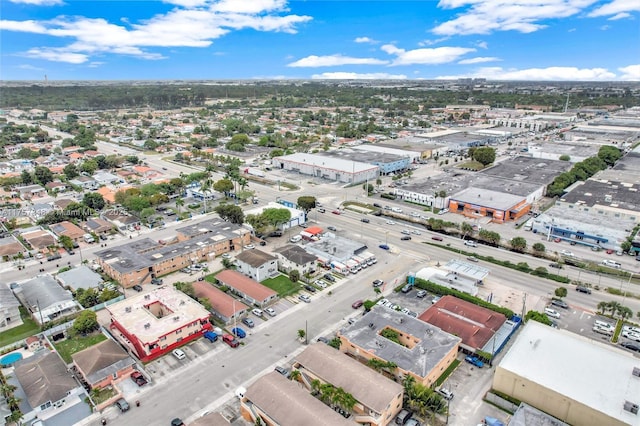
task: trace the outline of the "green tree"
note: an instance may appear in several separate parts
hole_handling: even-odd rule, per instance
[[[604,301],[602,301],[597,304],[597,310],[603,315],[608,308],[608,303]]]
[[[228,204],[219,204],[214,210],[223,220],[240,225],[244,222],[244,214],[242,210],[239,206]]]
[[[305,213],[307,213],[312,209],[316,207],[316,201],[317,203],[316,197],[310,196],[302,196],[298,197],[297,202],[298,207],[305,211]]]
[[[473,232],[473,226],[467,222],[463,222],[461,225],[462,238],[463,238],[464,240],[467,235],[471,235]]]
[[[570,156],[565,154],[563,156],[562,154],[559,158],[560,161],[568,161],[566,162],[570,161]]]
[[[297,335],[299,339],[303,339],[306,335],[306,333],[304,329],[298,329],[297,334]]]
[[[79,314],[74,321],[72,328],[76,333],[81,334],[86,334],[98,329],[99,325],[97,320],[97,316],[95,312],[88,310],[82,310]]]
[[[34,170],[34,178],[36,182],[43,186],[48,183],[53,181],[53,174],[48,167],[42,166],[36,166]]]
[[[234,186],[233,182],[229,179],[224,178],[226,179],[221,179],[215,182],[213,186],[213,189],[218,192],[222,193],[227,194],[233,190]]]
[[[26,170],[23,170],[21,173],[21,180],[24,185],[29,185],[33,183],[33,179],[31,174]]]
[[[155,208],[151,207],[147,207],[147,208],[142,209],[139,214],[140,219],[142,219],[144,221],[148,221],[149,218],[156,213],[156,212]]]
[[[95,210],[99,211],[103,209],[106,203],[102,195],[96,192],[87,192],[83,197],[82,203],[88,207]]]
[[[70,237],[66,235],[63,235],[58,238],[58,243],[63,247],[66,249],[71,250],[73,247],[73,241]]]
[[[568,292],[568,291],[566,287],[557,287],[554,292],[555,296],[562,298],[567,296]]]
[[[298,270],[294,269],[292,269],[289,273],[289,278],[292,283],[297,283],[300,279],[300,273]]]
[[[92,159],[84,161],[80,167],[81,171],[82,171],[91,175],[98,169],[98,165],[96,161]]]
[[[511,239],[510,244],[513,250],[519,252],[524,252],[527,246],[527,242],[525,238],[521,237],[515,237]]]
[[[496,157],[496,153],[494,148],[488,147],[478,147],[473,152],[473,159],[479,162],[485,166],[494,162]]]
[[[289,222],[291,218],[291,213],[288,209],[284,208],[268,208],[263,210],[262,215],[265,220],[270,224],[276,228],[280,225]]]
[[[602,160],[609,166],[613,166],[616,162],[618,160],[622,157],[622,153],[616,146],[604,145],[606,146],[601,146],[598,152],[597,156]]]
[[[539,242],[533,244],[532,249],[537,253],[544,253],[546,249],[544,244]]]
[[[69,164],[64,167],[63,172],[67,179],[73,179],[79,175],[79,173],[75,164]]]

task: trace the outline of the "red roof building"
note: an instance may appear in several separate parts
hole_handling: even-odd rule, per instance
[[[250,278],[234,270],[224,270],[216,275],[215,278],[222,284],[230,288],[232,292],[238,295],[244,299],[250,304],[256,304],[260,306],[265,306],[269,303],[277,298],[277,293],[269,288]]]
[[[460,346],[471,352],[482,349],[505,322],[507,318],[502,314],[457,298],[449,295],[443,297],[421,315],[419,319],[437,327],[444,331],[462,338]]]
[[[249,311],[249,307],[243,303],[230,296],[217,288],[208,282],[204,281],[197,281],[192,284],[194,289],[195,297],[208,299],[212,309],[217,317],[222,320],[225,324],[229,324],[233,322],[233,320],[241,317]]]

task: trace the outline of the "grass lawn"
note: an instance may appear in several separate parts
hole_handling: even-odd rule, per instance
[[[283,275],[279,275],[279,276],[262,281],[262,284],[271,289],[277,292],[279,296],[283,297],[294,293],[298,291],[302,286],[298,283],[294,283],[290,281],[288,277]]]
[[[5,346],[40,332],[40,328],[36,322],[32,319],[30,317],[22,307],[20,307],[20,311],[23,323],[22,325],[21,325],[0,333],[0,346]]]
[[[459,164],[457,167],[462,169],[478,171],[484,169],[485,167],[482,163],[472,160]]]
[[[63,341],[55,343],[54,346],[66,363],[72,363],[72,355],[84,349],[94,345],[106,339],[105,335],[99,332],[94,333],[85,337],[80,336],[72,338],[69,338]]]

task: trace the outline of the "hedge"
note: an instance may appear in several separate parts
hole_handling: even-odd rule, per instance
[[[510,319],[514,316],[514,312],[509,309],[491,303],[484,300],[460,291],[439,285],[429,281],[418,278],[416,278],[414,285],[417,287],[439,295],[451,295],[466,301],[502,314],[508,319]]]

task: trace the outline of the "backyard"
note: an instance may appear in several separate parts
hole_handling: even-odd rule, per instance
[[[301,287],[300,283],[293,283],[287,276],[283,275],[279,275],[279,276],[262,281],[262,284],[271,289],[277,292],[280,297],[288,296],[299,291]]]
[[[20,311],[23,323],[23,324],[0,333],[0,346],[5,346],[21,340],[40,332],[40,328],[36,322],[29,316],[24,308],[20,307]]]
[[[66,363],[72,363],[72,355],[80,351],[107,339],[105,335],[98,331],[86,336],[81,336],[71,337],[59,342],[55,342],[54,346],[60,355]]]

